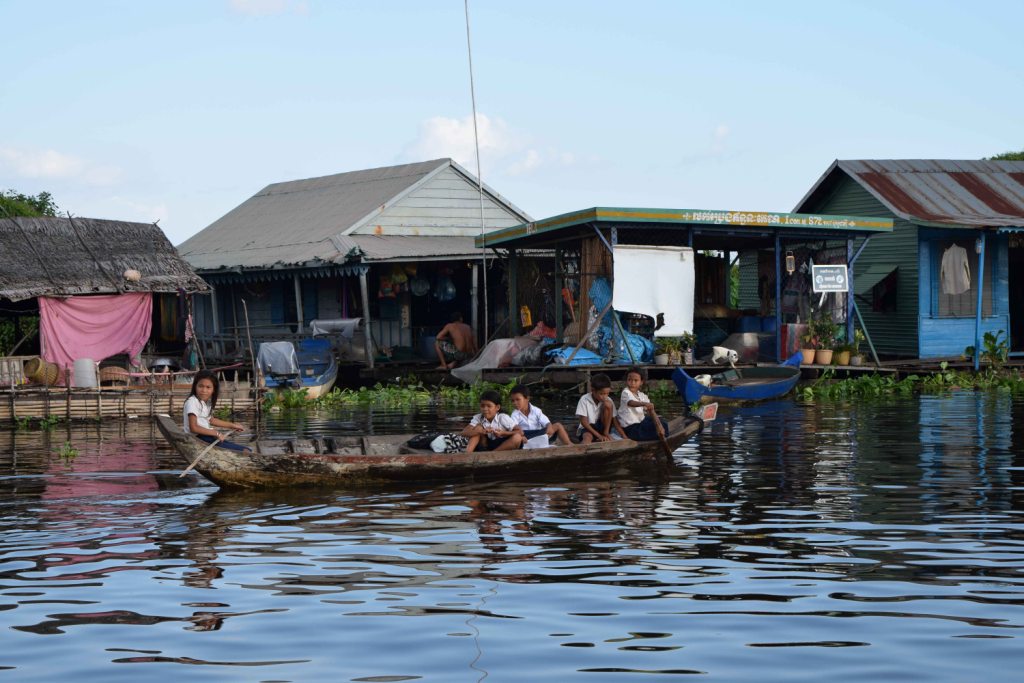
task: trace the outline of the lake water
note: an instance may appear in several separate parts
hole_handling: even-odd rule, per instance
[[[1017,681],[1024,661],[1024,403],[1002,394],[961,393],[864,404],[804,405],[788,401],[721,411],[719,420],[675,455],[679,466],[669,479],[562,480],[468,483],[367,491],[219,492],[197,475],[177,478],[182,466],[147,422],[133,421],[39,431],[0,431],[0,678],[15,681],[130,681],[186,678],[191,681],[649,681],[690,676],[719,681]],[[376,409],[272,419],[271,430],[325,433],[416,431],[442,418],[454,426],[472,412]],[[73,459],[57,454],[66,441],[79,450]],[[550,413],[571,414],[571,406],[554,406]]]

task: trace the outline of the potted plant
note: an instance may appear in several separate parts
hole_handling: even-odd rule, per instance
[[[851,351],[850,365],[855,366],[860,366],[863,361],[863,357],[860,352],[860,347],[865,339],[865,334],[861,329],[857,328],[854,332],[854,338]]]
[[[692,365],[694,361],[694,351],[696,343],[696,335],[692,332],[684,332],[679,338],[682,351],[682,362],[687,365]]]
[[[656,340],[655,361],[655,365],[679,364],[681,361],[681,344],[679,338],[675,337],[661,337]]]
[[[815,356],[815,363],[823,365],[828,365],[832,363],[833,347],[835,343],[836,325],[832,320],[830,314],[822,310],[812,323],[811,329],[817,341]]]
[[[849,365],[852,351],[852,345],[843,344],[836,347],[834,351],[833,361],[837,365],[844,366]]]
[[[806,333],[801,336],[801,344],[802,364],[807,365],[813,364],[815,360],[815,354],[817,341],[814,335],[810,330],[810,324]]]

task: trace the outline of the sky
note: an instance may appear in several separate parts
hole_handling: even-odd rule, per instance
[[[1024,22],[1024,2],[920,0],[835,1],[470,0],[468,8],[484,182],[536,219],[594,206],[790,211],[835,158],[977,158],[1024,148],[1024,58],[1018,30]],[[84,217],[155,221],[177,245],[271,183],[449,156],[476,173],[463,0],[91,0],[0,0],[0,189],[52,193],[62,211]]]

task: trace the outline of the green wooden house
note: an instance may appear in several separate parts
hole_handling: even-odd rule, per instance
[[[895,160],[835,160],[794,208],[795,212],[893,217],[893,233],[871,237],[852,267],[855,301],[878,353],[889,356],[926,358],[959,355],[986,332],[1003,331],[1010,339],[1012,351],[1024,352],[1024,161]],[[969,281],[956,285],[945,268],[956,254],[967,266]]]

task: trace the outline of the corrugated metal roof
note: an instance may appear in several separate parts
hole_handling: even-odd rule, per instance
[[[474,237],[449,236],[350,235],[336,239],[335,243],[348,258],[359,255],[362,262],[375,262],[402,261],[414,259],[421,260],[468,258],[480,258],[483,252],[474,246]]]
[[[336,241],[345,233],[375,217],[416,186],[449,165],[472,180],[466,171],[448,158],[409,164],[358,171],[269,185],[178,247],[181,255],[199,271],[209,271],[231,268],[273,268],[345,261],[345,251],[339,250]],[[517,213],[522,213],[484,185],[489,196]],[[448,244],[447,238],[425,237],[435,245]],[[393,247],[415,252],[417,247]],[[472,253],[472,237],[467,239]]]
[[[820,192],[825,191],[835,173],[843,172],[855,180],[896,215],[917,224],[957,227],[995,227],[1024,225],[1024,161],[946,160],[836,160],[795,207],[794,211],[802,211],[817,200]]]

